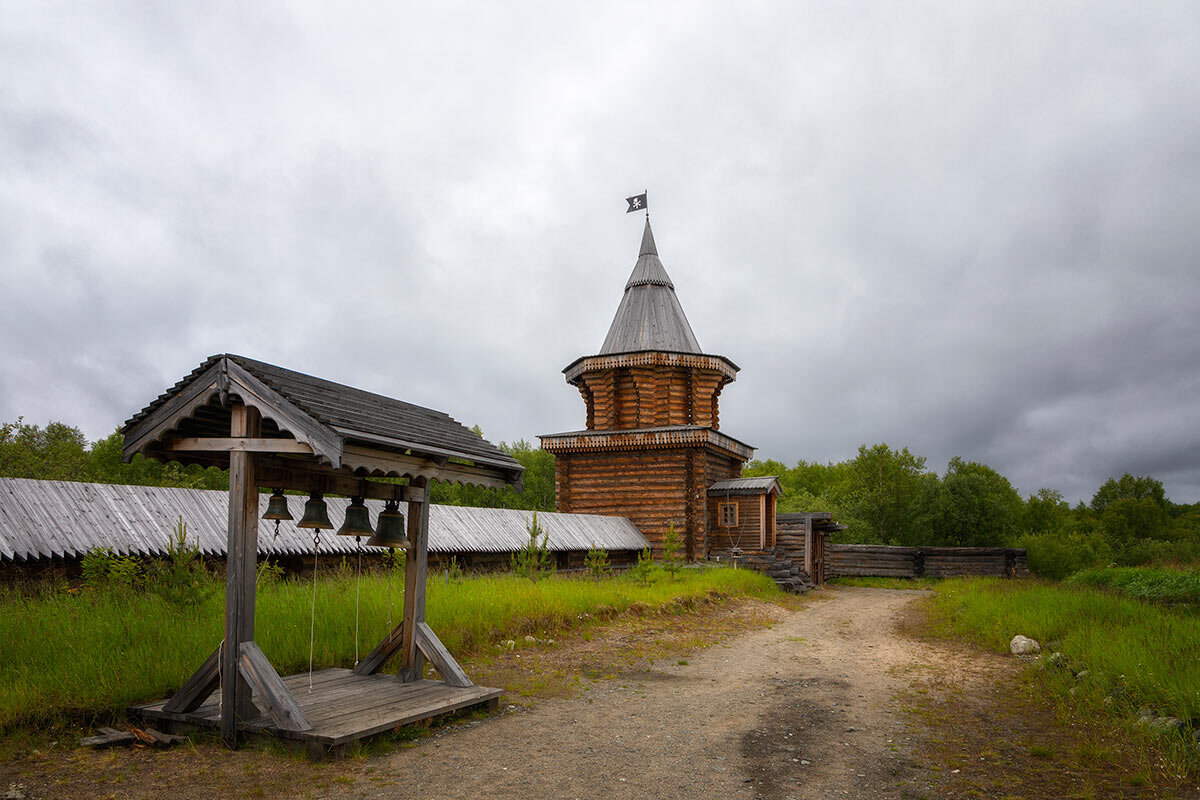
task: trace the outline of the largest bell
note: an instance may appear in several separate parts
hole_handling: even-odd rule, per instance
[[[298,528],[309,529],[330,529],[334,527],[328,516],[326,504],[320,492],[312,492],[309,499],[306,503],[303,517],[297,525]]]
[[[375,533],[370,524],[369,510],[365,505],[363,497],[353,497],[351,503],[347,508],[343,526],[337,531],[337,535],[344,536],[371,536]]]
[[[407,547],[409,542],[406,533],[404,516],[398,509],[398,502],[390,499],[385,505],[385,509],[379,514],[375,534],[365,543],[370,546],[401,547]]]

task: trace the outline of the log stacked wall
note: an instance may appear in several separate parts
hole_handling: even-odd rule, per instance
[[[651,367],[626,367],[590,372],[581,377],[578,386],[588,411],[586,426],[588,430],[622,430],[651,427],[696,424],[719,429],[718,398],[727,378],[717,372],[692,368]]]
[[[713,494],[708,497],[708,512],[707,516],[709,549],[713,551],[725,551],[737,547],[743,550],[756,550],[761,548],[761,526],[762,522],[761,507],[762,500],[761,496],[732,495],[727,498],[718,494]],[[738,504],[738,524],[735,528],[719,526],[719,505],[726,502],[734,502]]]
[[[689,471],[695,473],[691,451],[683,449],[643,452],[630,451],[559,454],[556,460],[556,484],[558,491],[558,510],[563,512],[603,514],[625,516],[645,535],[656,555],[661,555],[661,541],[669,525],[674,523],[681,542],[685,543],[689,532],[693,537],[693,548],[702,553],[704,546],[702,517],[689,507],[687,487]]]
[[[1023,577],[1028,575],[1025,550],[1017,548],[987,547],[896,547],[877,545],[856,545],[830,544],[826,553],[826,576],[893,577],[911,578],[923,575],[933,577],[986,576],[1004,577],[1011,575]]]

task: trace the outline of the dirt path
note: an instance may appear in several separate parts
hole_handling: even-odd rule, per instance
[[[655,662],[649,669],[598,682],[579,698],[539,701],[530,708],[465,728],[456,726],[409,749],[366,761],[326,795],[331,797],[512,798],[798,798],[883,798],[922,795],[932,774],[913,764],[897,694],[908,689],[913,671],[963,655],[896,634],[896,623],[903,610],[920,592],[866,589],[837,589],[828,598],[795,612],[781,611],[779,624],[704,650],[683,662]]]

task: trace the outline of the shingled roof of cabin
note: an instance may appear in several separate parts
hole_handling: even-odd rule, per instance
[[[209,357],[195,369],[126,422],[121,431],[127,435],[141,423],[223,359],[233,362],[291,403],[334,436],[344,441],[361,441],[370,445],[466,460],[514,473],[518,483],[523,467],[519,462],[445,413],[233,354],[218,354]],[[229,435],[226,429],[211,432],[217,435]]]
[[[638,259],[626,285],[624,294],[599,354],[604,355],[641,351],[658,351],[701,354],[701,349],[675,292],[674,286],[659,257],[648,218],[645,226]]]

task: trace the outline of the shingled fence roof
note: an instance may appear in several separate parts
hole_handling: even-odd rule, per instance
[[[170,535],[180,516],[187,525],[188,536],[207,556],[224,557],[227,545],[228,499],[227,491],[0,478],[0,560],[20,561],[81,556],[93,548],[107,547],[121,555],[164,556]],[[516,551],[528,542],[527,526],[533,511],[434,505],[430,507],[429,550],[438,553],[487,553]],[[625,517],[538,512],[538,522],[547,533],[551,551],[577,551],[597,547],[610,551],[644,549],[649,543]],[[282,522],[278,539],[274,539],[274,522],[259,520],[258,555],[295,556],[312,552],[312,534],[296,528],[294,522]],[[321,546],[322,553],[355,553],[354,538],[325,534]],[[345,498],[327,497],[330,519],[341,520],[350,501]],[[289,497],[292,513],[299,519],[304,497]],[[382,501],[367,500],[373,521],[383,506]],[[267,497],[260,498],[260,510],[265,508]],[[364,548],[370,552],[382,552],[385,548]]]

